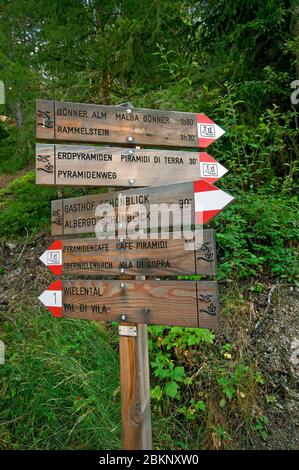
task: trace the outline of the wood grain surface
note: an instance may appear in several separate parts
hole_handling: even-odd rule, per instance
[[[152,434],[151,419],[150,396],[149,364],[148,351],[148,338],[147,325],[143,324],[135,324],[137,335],[136,337],[128,336],[119,336],[120,366],[121,400],[122,434],[123,448],[126,450],[152,450]]]
[[[199,140],[196,117],[197,113],[191,113],[134,108],[123,108],[115,106],[107,106],[90,104],[37,100],[36,105],[36,135],[37,139],[61,141],[115,143],[138,145],[150,145],[184,147],[198,147]]]
[[[216,275],[216,258],[215,235],[214,230],[208,229],[196,234],[196,250],[191,249],[194,240],[176,239],[138,240],[122,239],[100,241],[95,238],[75,239],[62,239],[62,259],[64,275],[91,275],[95,276],[116,275],[155,275],[160,276],[196,274],[205,275]]]
[[[216,329],[218,324],[218,306],[217,283],[213,281],[141,281],[126,280],[122,281],[98,280],[62,280],[62,289],[63,317],[79,319],[106,321],[114,321],[134,323],[170,325]]]
[[[197,180],[206,176],[204,167],[200,162],[201,156],[208,155],[204,152],[190,151],[135,149],[116,147],[103,147],[70,145],[36,144],[36,183],[46,185],[106,186],[131,187],[156,186]]]
[[[107,224],[114,224],[116,229],[121,230],[120,223],[135,223],[139,222],[139,227],[143,229],[149,228],[150,220],[153,228],[173,226],[177,227],[180,220],[180,227],[183,220],[182,207],[184,210],[184,215],[187,219],[189,214],[191,223],[194,223],[194,187],[192,182],[188,182],[157,187],[152,187],[135,189],[111,193],[105,193],[94,195],[83,196],[76,198],[61,199],[52,201],[51,211],[52,235],[56,236],[63,235],[89,233],[94,233],[96,228],[106,227],[105,230],[109,232]],[[153,214],[155,209],[154,204],[159,205],[159,213],[164,215],[155,220]],[[137,205],[141,205],[145,207],[147,213],[139,213]],[[104,216],[104,208],[105,203],[110,205],[108,213]],[[170,220],[167,216],[170,209]],[[169,224],[169,220],[175,221]]]

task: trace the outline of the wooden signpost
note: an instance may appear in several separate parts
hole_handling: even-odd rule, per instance
[[[38,139],[59,141],[111,143],[116,144],[149,145],[181,147],[192,147],[205,148],[224,134],[223,130],[209,118],[203,114],[132,108],[121,108],[117,106],[109,106],[41,100],[37,100],[36,107],[36,135]]]
[[[55,240],[39,259],[56,275],[90,275],[94,276],[115,275],[153,275],[157,276],[176,275],[216,275],[216,254],[214,230],[210,229],[202,231],[202,239],[195,250],[189,248],[195,241],[188,239],[165,239],[159,238],[142,240],[120,239],[100,241],[95,238]]]
[[[200,181],[189,182],[159,187],[151,187],[97,195],[92,195],[75,198],[62,199],[53,201],[51,211],[52,235],[58,236],[63,235],[90,233],[95,232],[96,225],[115,224],[115,228],[119,229],[119,223],[127,224],[139,221],[142,227],[161,228],[169,227],[169,217],[156,217],[157,214],[170,214],[174,221],[176,227],[183,224],[183,220],[179,219],[184,209],[185,216],[190,211],[190,220],[192,224],[200,224],[208,222],[233,200],[233,197],[209,183],[199,180]],[[115,211],[115,215],[110,213],[104,217],[99,209],[105,204],[109,204]],[[141,214],[138,210],[137,205],[143,205],[146,209],[146,214]],[[163,203],[165,205],[154,208],[154,204],[159,205]],[[169,210],[174,203],[173,210]]]
[[[49,309],[54,316],[78,319],[150,324],[171,325],[217,329],[218,317],[217,283],[213,281],[152,281],[148,280],[142,281],[120,280],[116,281],[106,280],[65,280],[56,281],[45,290],[38,299]]]
[[[55,185],[98,186],[140,187],[147,186],[156,186],[191,181],[201,179],[210,183],[214,183],[228,171],[224,167],[205,152],[176,151],[172,150],[135,149],[116,147],[104,147],[69,145],[37,144],[36,149],[36,184]]]
[[[219,313],[217,283],[213,281],[148,280],[144,276],[169,276],[187,274],[216,275],[215,235],[213,230],[204,230],[201,237],[185,234],[178,238],[162,234],[171,227],[177,232],[187,225],[189,230],[208,222],[232,201],[233,197],[212,185],[228,171],[205,152],[187,151],[182,148],[206,148],[225,132],[204,114],[138,109],[128,103],[122,107],[38,100],[36,107],[36,136],[43,141],[36,146],[36,184],[116,187],[131,188],[121,191],[52,201],[51,214],[52,235],[59,237],[67,235],[93,234],[92,238],[56,239],[39,258],[56,275],[93,276],[97,279],[56,280],[38,297],[55,317],[119,322],[119,336],[123,445],[125,450],[152,449],[147,324],[172,325],[217,329]],[[98,280],[100,276],[120,276],[122,280]],[[153,147],[145,149],[133,148],[138,145]],[[69,142],[81,142],[85,145],[69,145]],[[158,149],[154,147],[172,147],[176,149]],[[131,236],[137,227],[138,237]],[[135,275],[135,280],[123,278]]]

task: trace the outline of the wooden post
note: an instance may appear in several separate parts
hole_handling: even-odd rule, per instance
[[[123,448],[126,450],[152,450],[151,412],[150,409],[150,394],[149,371],[148,348],[148,338],[147,325],[143,324],[129,324],[136,328],[137,336],[120,336],[120,370],[121,392],[121,408]],[[120,327],[129,325],[121,323]]]
[[[127,336],[120,334],[119,339],[120,363],[121,403],[122,438],[124,450],[152,450],[152,444],[151,412],[150,405],[150,385],[148,343],[148,332],[146,324],[129,323],[120,323],[119,327],[121,332],[122,327],[132,326],[135,330],[137,334],[136,336]],[[145,276],[134,276],[135,280],[145,280]],[[126,103],[125,105],[132,107],[132,103]],[[123,278],[131,278],[132,276],[123,276]]]
[[[150,405],[150,382],[148,344],[148,332],[146,324],[128,323],[120,323],[119,328],[120,334],[123,327],[125,330],[129,325],[136,332],[136,336],[123,335],[119,334],[120,366],[121,404],[122,438],[124,450],[152,450],[152,444],[151,412]],[[128,276],[122,276],[122,279],[128,279],[133,278],[137,280],[145,280],[145,276]]]

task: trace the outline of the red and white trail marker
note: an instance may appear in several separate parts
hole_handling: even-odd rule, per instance
[[[60,276],[62,273],[62,241],[60,240],[55,240],[49,247],[40,257],[39,259],[45,264],[54,275],[56,275]]]
[[[194,189],[194,197],[195,219],[195,224],[204,224],[210,221],[214,217],[228,204],[234,199],[231,195],[210,184],[205,181],[200,180],[193,183]]]
[[[38,298],[42,304],[46,306],[53,316],[58,317],[62,317],[62,280],[57,280],[52,283]]]
[[[215,182],[219,179],[225,174],[229,171],[222,165],[213,158],[206,152],[200,152],[199,157],[200,165],[200,169],[201,179],[211,184]]]
[[[206,148],[220,137],[225,133],[225,131],[204,114],[197,114],[197,122],[198,144],[199,148]]]

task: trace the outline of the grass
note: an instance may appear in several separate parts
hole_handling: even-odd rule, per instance
[[[118,356],[111,333],[101,323],[53,319],[42,310],[27,308],[22,310],[14,322],[4,322],[4,334],[0,337],[6,345],[6,364],[1,367],[0,387],[1,392],[0,421],[0,449],[116,449],[121,448],[120,437],[120,402]]]

